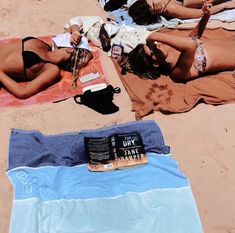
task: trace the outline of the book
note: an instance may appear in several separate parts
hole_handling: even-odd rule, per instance
[[[86,149],[87,161],[87,166],[90,171],[108,171],[117,169],[121,169],[127,167],[134,166],[147,163],[147,158],[141,136],[138,132],[129,132],[131,133],[114,134],[109,136],[103,137],[85,137],[84,140]]]

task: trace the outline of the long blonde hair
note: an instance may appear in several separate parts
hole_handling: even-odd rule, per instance
[[[70,59],[69,59],[61,65],[61,67],[62,69],[67,71],[72,72],[72,81],[71,85],[74,87],[78,86],[77,85],[77,80],[79,76],[79,72],[81,68],[87,64],[92,58],[93,57],[92,52],[86,49],[80,48],[76,49],[72,53]]]

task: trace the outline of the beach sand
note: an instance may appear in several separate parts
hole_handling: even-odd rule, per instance
[[[185,113],[165,115],[158,112],[149,115],[143,119],[153,119],[161,128],[166,144],[170,146],[173,158],[177,160],[182,171],[189,179],[199,212],[205,233],[235,233],[235,187],[234,183],[235,177],[235,104],[230,104],[218,106],[199,104],[189,112]],[[135,120],[134,114],[131,110],[131,102],[128,95],[119,79],[112,63],[107,54],[103,53],[105,67],[107,71],[109,81],[112,85],[121,87],[121,93],[114,96],[114,102],[121,108],[117,113],[109,115],[102,115],[84,106],[77,105],[72,98],[58,103],[52,103],[16,108],[9,107],[0,109],[0,233],[7,233],[10,215],[12,195],[12,188],[5,174],[7,166],[9,136],[11,128],[40,130],[43,134],[53,134],[78,131],[82,129],[93,129]],[[19,1],[11,0],[0,1],[0,19],[1,23],[0,32],[0,37],[23,36],[37,36],[55,34],[62,31],[65,23],[71,18],[77,16],[92,16],[97,15],[105,19],[105,14],[96,0],[69,0],[68,2],[51,0],[23,0]]]

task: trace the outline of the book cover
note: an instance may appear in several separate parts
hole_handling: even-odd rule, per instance
[[[87,155],[87,163],[89,171],[107,171],[112,170],[119,169],[131,166],[135,166],[141,164],[147,163],[147,158],[141,136],[138,132],[130,132],[132,133],[114,134],[108,137],[85,137],[85,143]]]

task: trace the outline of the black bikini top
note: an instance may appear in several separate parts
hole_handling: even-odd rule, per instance
[[[28,79],[26,72],[26,69],[32,67],[32,66],[41,62],[46,62],[48,61],[44,61],[39,55],[32,51],[24,51],[24,43],[29,40],[34,39],[36,39],[42,42],[47,45],[50,49],[51,51],[51,47],[48,44],[41,40],[37,38],[33,37],[27,37],[23,39],[22,40],[22,54],[24,69],[24,73],[26,78]]]

